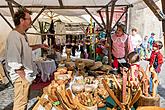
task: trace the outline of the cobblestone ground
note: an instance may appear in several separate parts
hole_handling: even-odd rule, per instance
[[[12,110],[13,104],[13,98],[14,94],[13,93],[13,87],[10,86],[4,89],[5,90],[0,90],[0,110]],[[29,100],[30,98],[27,108],[29,109],[27,110],[32,110],[32,107],[37,100],[37,98],[35,97],[43,95],[42,94],[42,90],[34,90],[30,92],[30,95]]]
[[[13,92],[13,88],[11,86],[1,91],[0,92],[0,110],[12,110],[11,107],[12,109],[13,101],[13,96],[14,96]]]
[[[4,89],[5,90],[0,90],[0,110],[12,110],[13,102],[13,89],[11,86]],[[160,96],[160,106],[163,108],[165,108],[165,93],[164,95],[165,89],[165,79],[164,81],[165,77],[165,64],[163,64],[162,70],[160,74],[159,75],[160,85],[158,87],[158,93]],[[31,92],[30,99],[28,105],[28,110],[31,110],[32,108],[31,106],[36,102],[36,98],[35,97],[37,96],[41,96],[42,92],[41,94],[41,91],[31,91],[30,94]],[[147,63],[146,61],[142,61],[139,63],[143,66],[141,67],[146,67]]]

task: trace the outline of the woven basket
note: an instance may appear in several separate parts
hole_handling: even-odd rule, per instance
[[[139,107],[135,110],[165,110],[165,108],[162,108],[154,106],[142,106],[140,107]]]
[[[147,97],[143,95],[141,95],[138,101],[138,106],[158,106],[159,108],[160,104],[160,96],[158,95],[155,97]]]

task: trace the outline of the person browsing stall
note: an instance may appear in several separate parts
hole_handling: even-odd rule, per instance
[[[128,35],[126,34],[125,33],[125,25],[120,23],[120,24],[117,25],[117,29],[115,33],[116,34],[113,34],[111,38],[112,40],[112,55],[114,60],[113,65],[113,67],[117,69],[119,65],[118,62],[118,60],[123,59],[125,59],[128,53],[132,52],[133,51],[132,44]]]
[[[15,28],[9,34],[6,43],[5,55],[6,57],[6,67],[9,72],[9,74],[14,85],[14,103],[13,110],[25,110],[28,101],[29,87],[35,77],[33,73],[32,58],[32,50],[34,50],[40,48],[48,49],[48,46],[44,44],[31,45],[31,47],[29,44],[27,40],[26,32],[30,27],[32,22],[30,14],[32,13],[28,10],[24,8],[20,8],[14,15],[13,20],[14,20]]]

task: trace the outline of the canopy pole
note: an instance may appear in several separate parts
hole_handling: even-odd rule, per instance
[[[117,0],[113,0],[112,4],[111,11],[110,24],[109,23],[110,27],[110,31],[112,27],[113,18],[115,6],[115,4]]]
[[[111,66],[112,64],[111,51],[111,40],[110,36],[111,38],[110,31],[109,18],[109,12],[108,5],[105,10],[106,12],[106,34],[108,45],[108,61]]]
[[[12,3],[18,7],[23,7],[23,6],[13,0],[5,0],[9,3]]]
[[[42,13],[46,8],[46,7],[45,5],[42,9],[34,19],[33,18],[32,25]]]
[[[85,35],[85,30],[83,24],[79,24],[80,28],[83,32]]]
[[[99,14],[102,21],[102,23],[104,27],[105,30],[106,27],[103,17],[101,13],[101,11],[98,11]]]
[[[143,0],[146,4],[151,10],[158,19],[160,21],[164,20],[165,18],[165,16],[159,8],[155,3],[153,0]],[[165,1],[162,0],[162,4],[163,6],[163,2]]]
[[[0,13],[0,15],[7,23],[13,30],[14,28],[13,27],[4,16]]]
[[[127,7],[120,17],[112,28],[110,32],[112,32],[115,27],[122,18],[123,17],[125,13],[127,13],[129,7]]]
[[[7,1],[9,8],[12,18],[14,18],[14,10],[12,6],[12,3],[8,1]]]
[[[106,7],[104,5],[90,6],[62,6],[64,7],[56,6],[50,6],[44,5],[48,8],[46,9],[78,9],[91,8],[95,8]],[[41,8],[44,6],[37,5],[33,6],[25,5],[22,7],[27,8]],[[5,5],[0,5],[0,8],[9,8],[9,6]],[[125,7],[129,5],[127,5],[115,5],[115,7]],[[13,8],[17,8],[21,6],[22,5],[18,6],[15,6],[14,4]]]
[[[92,18],[93,19],[94,19],[97,24],[104,30],[104,28],[102,26],[94,17],[87,9],[86,7],[85,10]]]
[[[110,31],[112,26],[113,16],[114,12],[115,4],[117,0],[113,0],[112,3],[111,12],[110,21],[109,19],[109,15],[108,6],[106,7],[106,11],[107,25],[106,33],[107,35],[107,41],[109,45],[108,54],[109,64],[112,65],[112,55],[111,54],[112,50],[112,46],[111,35]]]
[[[62,0],[58,0],[59,3],[61,8],[64,6]]]
[[[164,45],[165,45],[165,20],[162,20],[162,27],[164,39]],[[165,15],[165,0],[161,0],[162,4],[162,10]],[[164,50],[165,50],[165,46],[164,46]],[[165,53],[165,51],[163,52]]]
[[[129,6],[128,6],[124,9],[126,10],[125,15],[125,25],[126,27],[125,32],[128,33],[128,18],[129,14],[128,16],[128,10]],[[132,6],[133,6],[133,5],[132,4]]]
[[[9,9],[11,13],[12,18],[14,18],[14,10],[12,4],[12,3],[18,7],[23,7],[21,5],[13,0],[6,0],[7,4],[8,2]]]
[[[103,6],[101,9],[97,10],[100,11],[110,5],[113,1],[114,0],[110,0],[110,1],[107,5]]]

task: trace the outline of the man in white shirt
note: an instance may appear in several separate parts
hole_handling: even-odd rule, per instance
[[[137,33],[137,29],[135,28],[133,28],[132,31],[131,39],[134,51],[138,52],[139,53],[140,53],[140,49],[141,49],[140,45],[142,44],[142,40],[141,36]]]
[[[13,21],[14,19],[15,29],[10,32],[7,39],[6,44],[6,48],[5,52],[6,58],[6,67],[9,72],[9,74],[14,85],[14,103],[13,110],[25,110],[26,108],[27,102],[28,100],[29,88],[32,80],[34,80],[33,68],[32,63],[32,50],[38,49],[39,48],[43,48],[48,49],[48,46],[43,44],[32,45],[30,46],[27,40],[26,31],[29,27],[30,28],[32,22],[30,14],[31,13],[29,10],[22,8],[21,8],[14,14]]]

